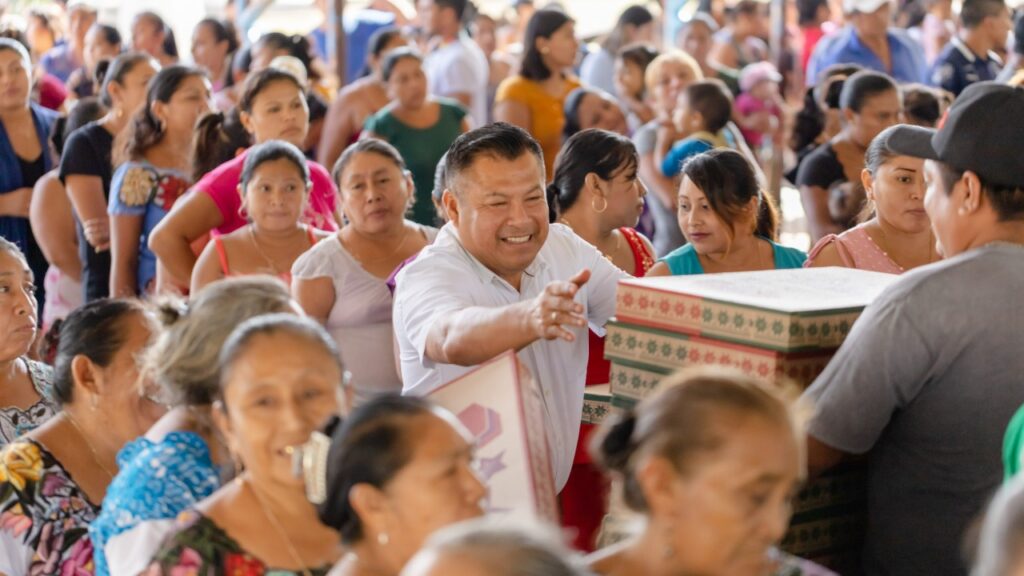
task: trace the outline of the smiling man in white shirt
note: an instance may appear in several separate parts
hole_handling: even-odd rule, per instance
[[[521,128],[498,122],[464,134],[451,147],[446,158],[447,184],[443,202],[451,222],[440,231],[438,238],[398,275],[394,309],[394,327],[399,345],[405,394],[425,395],[506,350],[514,349],[538,382],[543,395],[548,439],[552,454],[556,486],[560,490],[568,478],[580,426],[588,348],[588,324],[603,334],[603,326],[614,312],[617,281],[628,276],[564,225],[548,223],[544,167],[540,145]]]

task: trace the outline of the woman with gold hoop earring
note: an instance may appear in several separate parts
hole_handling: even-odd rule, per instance
[[[596,247],[615,265],[626,272],[638,277],[644,276],[655,263],[654,249],[649,240],[634,229],[643,210],[647,190],[638,177],[639,159],[635,146],[628,138],[605,130],[589,129],[580,132],[568,139],[557,159],[553,181],[548,188],[548,198],[551,220],[568,226],[582,238]],[[586,451],[587,439],[595,427],[583,423],[569,480],[561,495],[563,524],[576,530],[575,546],[582,550],[593,550],[595,537],[607,508],[607,484]],[[610,379],[610,364],[604,357],[604,339],[589,331],[590,344],[586,381],[587,386],[607,384]]]
[[[98,300],[75,310],[63,323],[55,364],[55,380],[52,392],[61,409],[51,420],[0,451],[0,551],[0,572],[8,576],[23,576],[40,573],[80,573],[92,564],[92,546],[85,529],[95,520],[108,488],[117,471],[116,454],[128,442],[140,435],[163,414],[162,406],[152,400],[147,386],[142,385],[136,358],[145,351],[157,329],[153,318],[139,302],[126,300]]]
[[[250,319],[237,327],[225,343],[219,355],[219,387],[211,415],[231,454],[245,468],[237,477],[178,518],[171,533],[154,556],[146,574],[175,574],[186,568],[200,574],[260,574],[270,572],[303,576],[323,576],[344,554],[337,532],[319,523],[315,507],[307,499],[304,480],[295,467],[296,448],[306,445],[313,433],[339,411],[338,395],[343,382],[343,369],[334,342],[322,328],[312,320],[291,314],[272,314]]]

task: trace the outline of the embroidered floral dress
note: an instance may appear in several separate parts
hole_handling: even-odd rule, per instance
[[[142,295],[151,293],[156,274],[156,256],[148,247],[148,239],[151,232],[170,211],[179,198],[183,196],[189,187],[188,175],[176,170],[159,168],[146,161],[124,163],[117,169],[112,178],[108,209],[109,214],[116,216],[133,216],[143,218],[139,245],[137,275],[137,286],[138,294]]]
[[[303,576],[299,572],[268,567],[241,547],[236,541],[210,519],[195,511],[188,511],[179,517],[177,531],[156,554],[146,576],[218,576],[222,575],[239,576]],[[308,574],[315,576],[326,576],[331,566],[307,569]]]
[[[24,434],[32,430],[52,417],[56,412],[56,407],[52,401],[52,387],[53,373],[52,368],[42,363],[22,358],[27,367],[30,380],[36,391],[40,396],[40,400],[25,410],[15,407],[0,407],[0,449]]]
[[[97,516],[99,508],[90,502],[59,462],[41,445],[29,438],[11,443],[0,452],[0,572],[9,576],[42,576],[46,575],[85,576],[92,574],[92,546],[87,534],[87,527]]]
[[[126,445],[118,455],[119,472],[107,490],[102,511],[88,529],[95,548],[95,572],[97,576],[112,574],[138,574],[145,569],[167,534],[173,529],[175,517],[213,493],[220,485],[219,475],[212,462],[208,446],[200,436],[191,432],[175,431],[168,434],[157,443],[142,437]]]

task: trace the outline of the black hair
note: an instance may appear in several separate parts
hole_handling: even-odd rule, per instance
[[[445,166],[447,188],[457,193],[455,182],[458,176],[472,165],[479,156],[490,156],[508,160],[514,160],[529,152],[537,159],[543,176],[544,169],[543,152],[536,140],[522,128],[503,122],[495,122],[462,134],[453,143],[448,150]]]
[[[642,75],[652,61],[661,54],[656,47],[650,44],[641,42],[631,44],[624,47],[618,52],[618,57],[625,62],[633,63],[640,68]]]
[[[869,70],[861,70],[845,80],[840,97],[840,109],[848,109],[858,113],[862,110],[868,99],[892,91],[899,92],[899,88],[893,79],[885,74]]]
[[[62,156],[65,143],[73,132],[88,123],[99,119],[108,111],[97,97],[88,97],[77,100],[66,116],[59,117],[50,134],[50,141],[54,148],[57,157]]]
[[[270,140],[250,148],[246,156],[240,178],[240,184],[243,194],[256,169],[264,163],[282,159],[287,160],[299,171],[308,188],[310,180],[310,173],[306,158],[300,150],[292,144],[281,140]]]
[[[224,393],[234,365],[245,355],[257,337],[284,334],[304,341],[306,348],[317,348],[331,357],[334,365],[342,372],[343,368],[341,358],[334,340],[319,323],[308,318],[287,313],[275,313],[253,317],[238,325],[224,343],[218,358],[220,388],[218,392],[219,399],[223,401]],[[340,379],[338,383],[339,389],[342,384]]]
[[[253,52],[258,47],[267,47],[275,51],[282,50],[299,60],[307,72],[307,78],[314,82],[319,80],[321,76],[318,70],[313,66],[312,48],[306,36],[296,34],[289,36],[279,32],[269,32],[260,37],[253,45]]]
[[[1014,52],[1020,55],[1024,55],[1024,10],[1018,10],[1015,16],[1014,21],[1013,35],[1014,41]]]
[[[696,12],[687,19],[682,20],[675,39],[678,45],[681,35],[695,24],[702,24],[713,34],[719,31],[720,27],[715,19],[709,14],[705,12]]]
[[[559,71],[552,71],[544,64],[542,55],[536,44],[537,38],[549,38],[564,25],[574,21],[564,12],[558,9],[544,8],[535,12],[530,19],[527,26],[523,43],[524,49],[520,71],[521,76],[528,79],[538,81],[547,79],[554,73]]]
[[[685,90],[688,106],[693,110],[701,114],[705,124],[704,129],[709,132],[716,133],[724,129],[732,117],[733,103],[731,93],[725,85],[717,80],[706,80],[691,84]]]
[[[256,98],[270,85],[278,81],[287,81],[294,85],[305,98],[306,90],[295,75],[280,69],[272,68],[267,68],[247,77],[237,105],[238,109],[250,114]]]
[[[197,182],[205,175],[222,164],[235,158],[239,150],[251,146],[252,138],[245,128],[241,121],[238,108],[234,106],[229,112],[211,112],[202,117],[196,127],[196,135],[193,148],[191,164],[193,168],[192,181]]]
[[[241,46],[234,54],[231,60],[231,76],[241,73],[242,74],[246,74],[251,70],[252,56],[251,46]]]
[[[579,116],[579,108],[585,96],[592,94],[599,96],[596,88],[584,87],[579,87],[570,92],[566,97],[563,106],[564,122],[562,136],[563,142],[581,131]]]
[[[154,102],[169,102],[173,96],[188,79],[196,77],[206,78],[205,73],[197,68],[184,65],[174,65],[162,69],[151,79],[148,85],[145,103],[133,118],[125,132],[119,137],[120,145],[115,147],[114,164],[118,165],[124,162],[141,158],[146,151],[160,142],[164,135],[164,128],[151,110]]]
[[[433,199],[440,202],[443,197],[443,194],[446,187],[446,165],[447,151],[442,156],[435,168],[432,195]]]
[[[91,27],[99,31],[104,41],[108,44],[119,46],[123,44],[123,38],[119,31],[116,27],[100,23],[96,23]]]
[[[151,55],[141,52],[127,52],[119,55],[112,60],[104,59],[97,64],[95,75],[96,84],[100,86],[99,97],[102,103],[109,108],[113,106],[113,101],[108,90],[110,83],[116,83],[123,86],[125,78],[138,65],[145,62],[155,62]]]
[[[397,37],[402,37],[404,33],[398,28],[390,26],[375,31],[370,37],[367,43],[367,54],[363,69],[360,74],[361,78],[372,74],[371,58],[380,59],[386,47]]]
[[[164,34],[164,40],[161,47],[164,53],[169,56],[177,59],[179,55],[178,49],[173,30],[160,15],[152,11],[144,11],[136,14],[136,20],[146,20],[153,25],[156,29]]]
[[[462,22],[466,14],[468,2],[467,0],[433,0],[435,5],[441,8],[451,8],[455,13],[458,21]]]
[[[796,0],[796,7],[798,15],[798,26],[806,26],[816,24],[818,19],[818,12],[822,6],[828,7],[828,0]]]
[[[972,29],[981,25],[986,18],[999,16],[1004,11],[1008,9],[1005,0],[963,0],[959,13],[961,22],[964,27],[968,29]]]
[[[110,365],[115,355],[124,345],[126,338],[124,320],[131,315],[144,313],[144,308],[138,301],[125,299],[101,299],[90,302],[71,312],[61,325],[59,339],[54,366],[53,392],[56,399],[62,405],[70,403],[73,399],[74,381],[72,365],[76,356],[85,356],[93,363],[105,368]]]
[[[639,165],[639,157],[635,146],[630,139],[606,130],[596,129],[586,129],[568,139],[556,158],[553,178],[547,189],[549,212],[549,220],[554,223],[559,216],[576,203],[585,184],[585,179],[588,174],[593,173],[603,180],[610,180],[622,172],[631,170],[635,172]]]
[[[741,0],[725,10],[726,15],[729,20],[735,20],[736,17],[740,15],[759,15],[762,9],[761,2],[754,0]]]
[[[976,174],[980,182],[984,194],[992,204],[999,222],[1016,221],[1024,220],[1024,184],[1016,185],[999,184],[988,182],[981,175]],[[939,162],[938,164],[940,177],[944,187],[946,195],[951,195],[956,182],[960,180],[965,172],[970,169],[963,169]]]
[[[602,43],[602,48],[613,55],[619,52],[626,42],[625,31],[627,26],[631,26],[635,28],[648,24],[654,21],[654,16],[646,7],[639,5],[632,5],[625,9],[620,15],[613,28]]]
[[[733,149],[715,149],[690,158],[682,167],[682,176],[688,179],[703,192],[712,210],[727,225],[728,235],[732,235],[732,226],[749,206],[752,200],[757,200],[757,209],[754,233],[773,241],[777,239],[778,225],[778,213],[772,196],[762,192],[754,169],[746,157]]]
[[[235,28],[233,24],[227,21],[223,21],[216,18],[209,17],[201,20],[197,23],[196,28],[203,26],[207,26],[212,30],[216,43],[225,42],[229,43],[227,53],[232,54],[239,48],[240,42]]]
[[[414,419],[433,414],[434,409],[429,401],[420,397],[395,395],[378,397],[354,409],[341,425],[334,430],[327,458],[326,476],[327,500],[318,506],[318,515],[322,523],[338,531],[344,544],[349,545],[359,542],[365,536],[362,521],[351,503],[351,490],[362,483],[383,490],[412,459],[416,443],[415,432],[410,426]]]
[[[393,161],[399,169],[404,172],[407,170],[406,164],[399,151],[391,143],[375,138],[364,138],[350,145],[342,152],[332,169],[332,178],[339,190],[342,188],[341,178],[344,171],[355,155],[362,153],[374,153]]]
[[[907,117],[908,122],[913,121],[918,124],[934,128],[942,113],[942,104],[936,90],[928,86],[920,84],[911,84],[902,86],[902,91],[904,103],[904,112]]]
[[[400,47],[387,53],[382,63],[381,68],[382,78],[385,82],[389,81],[393,72],[395,67],[400,62],[407,59],[415,60],[422,65],[423,57],[418,51],[411,47]]]

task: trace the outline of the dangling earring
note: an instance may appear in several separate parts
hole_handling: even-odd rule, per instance
[[[597,196],[591,201],[592,208],[595,212],[599,214],[605,212],[608,206],[607,200],[602,196]],[[601,208],[597,208],[597,199],[600,199],[602,203]]]
[[[672,544],[673,538],[674,529],[670,526],[666,528],[666,541],[664,547],[662,551],[662,555],[663,559],[668,560],[675,556],[675,550]]]

